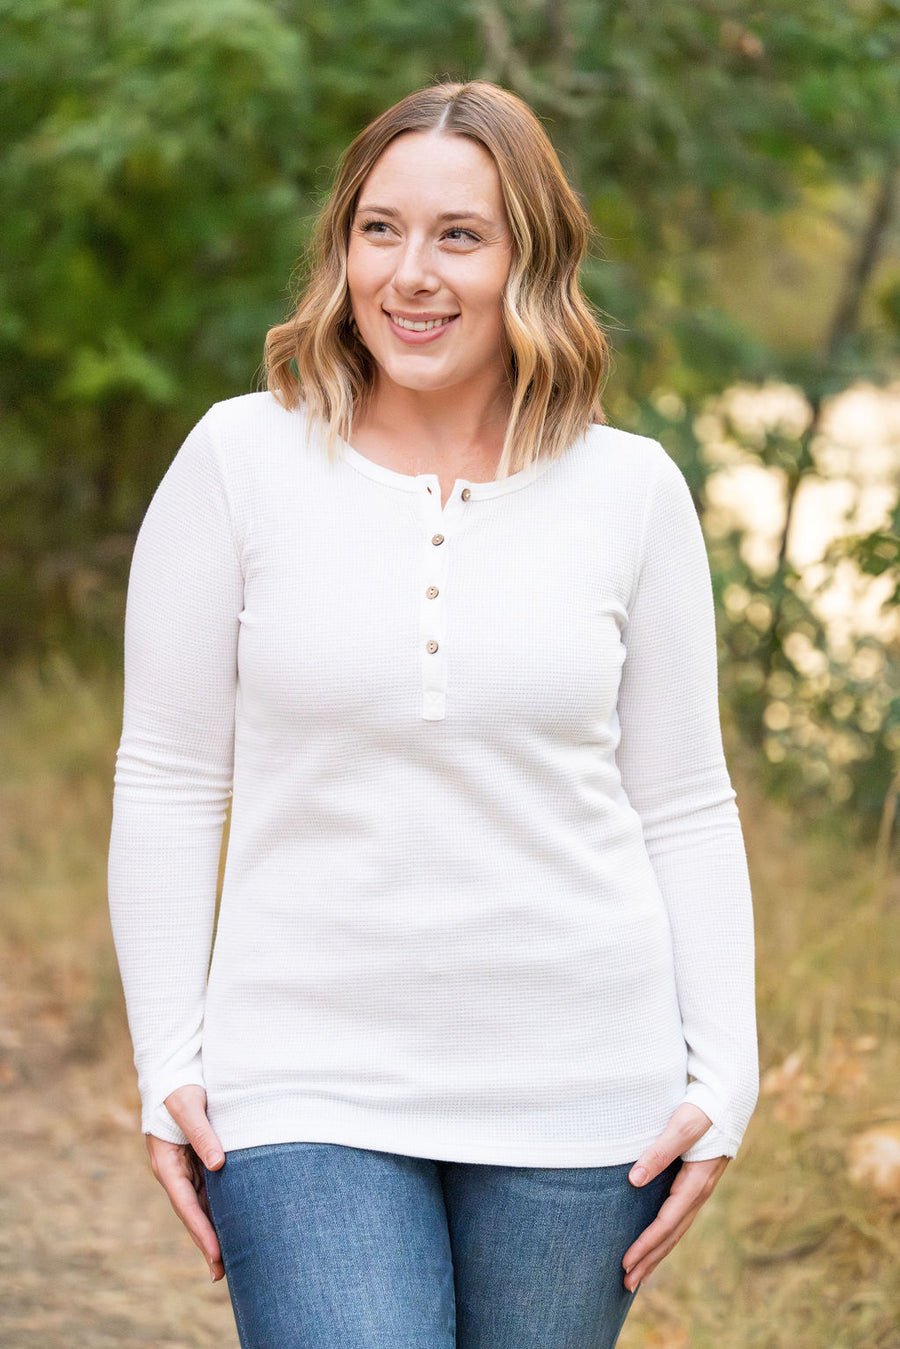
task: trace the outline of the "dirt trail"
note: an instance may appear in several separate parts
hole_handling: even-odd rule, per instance
[[[138,1124],[128,1043],[121,1034],[104,1044],[102,1054],[86,1060],[73,1052],[71,1027],[43,996],[0,986],[0,1289],[0,1346],[4,1349],[132,1349],[152,1345],[160,1349],[238,1349],[225,1284],[210,1285],[203,1260],[179,1224],[150,1173]]]

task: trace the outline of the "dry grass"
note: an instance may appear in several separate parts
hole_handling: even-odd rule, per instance
[[[112,767],[119,717],[118,684],[82,681],[63,662],[42,675],[20,674],[0,695],[0,1017],[0,1167],[2,1200],[0,1342],[11,1349],[156,1345],[185,1349],[231,1349],[236,1343],[223,1290],[204,1285],[202,1265],[144,1169],[124,1018],[105,910],[105,863]],[[869,857],[833,830],[813,835],[786,811],[759,797],[744,773],[737,774],[756,894],[763,1096],[743,1150],[695,1228],[641,1293],[619,1345],[621,1349],[892,1349],[900,1348],[900,1126],[898,1024],[900,1017],[900,895],[896,884],[876,901]]]

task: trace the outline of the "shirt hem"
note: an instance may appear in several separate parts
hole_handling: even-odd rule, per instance
[[[510,1144],[502,1141],[475,1141],[420,1134],[409,1130],[373,1130],[369,1127],[335,1124],[298,1126],[295,1122],[231,1125],[217,1115],[213,1125],[226,1153],[254,1147],[296,1143],[333,1144],[434,1160],[537,1167],[593,1167],[631,1164],[657,1135],[651,1133],[634,1140],[581,1145]]]

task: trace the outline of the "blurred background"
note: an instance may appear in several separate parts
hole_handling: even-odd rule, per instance
[[[900,3],[896,0],[440,0],[0,0],[0,1187],[0,1343],[6,1346],[236,1347],[225,1290],[204,1285],[205,1268],[146,1171],[125,1021],[105,909],[105,853],[121,693],[121,623],[130,549],[148,500],[186,432],[213,401],[256,388],[265,330],[287,314],[314,218],[341,149],[374,114],[432,79],[486,77],[520,94],[542,118],[598,230],[583,284],[605,320],[616,356],[604,398],[611,423],[659,438],[689,477],[708,541],[719,612],[722,717],[750,855],[757,912],[762,1099],[743,1150],[695,1228],[638,1297],[622,1349],[896,1349],[900,1342],[900,997],[900,624]]]

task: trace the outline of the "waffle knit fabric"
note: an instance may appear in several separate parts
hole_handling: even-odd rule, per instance
[[[683,476],[657,441],[597,425],[564,453],[496,483],[457,480],[443,509],[437,475],[400,475],[341,443],[334,459],[304,416],[260,392],[215,404],[187,437],[152,500],[135,548],[127,601],[124,726],[117,762],[109,874],[111,914],[142,1093],[144,1131],[177,1143],[185,1140],[162,1102],[179,1085],[205,1085],[210,1119],[226,1150],[285,1141],[329,1142],[439,1159],[526,1166],[604,1166],[634,1160],[684,1100],[703,1108],[714,1124],[687,1159],[736,1154],[757,1093],[751,900],[740,822],[720,739],[712,588],[700,525]],[[232,811],[220,915],[215,925],[220,842],[229,799]]]

